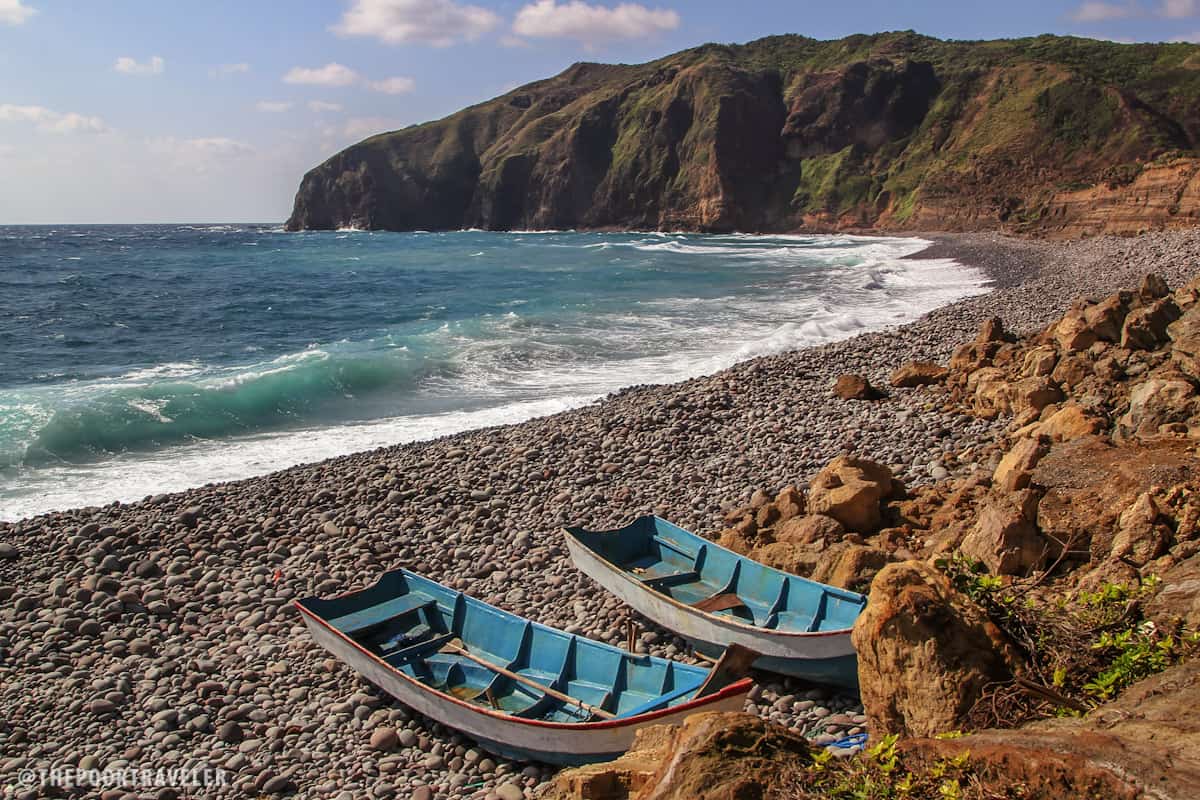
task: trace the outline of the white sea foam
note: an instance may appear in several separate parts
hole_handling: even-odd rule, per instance
[[[785,266],[747,279],[755,293],[717,297],[688,296],[649,300],[580,321],[559,320],[548,326],[511,311],[476,320],[473,333],[460,322],[442,324],[410,343],[453,354],[453,374],[431,377],[423,387],[431,399],[471,397],[471,410],[387,416],[369,421],[274,432],[217,441],[195,441],[154,451],[122,454],[100,463],[22,468],[12,490],[0,485],[0,519],[18,518],[56,508],[138,499],[152,493],[175,491],[210,482],[238,479],[347,453],[486,426],[511,423],[584,405],[620,387],[645,382],[665,383],[708,374],[749,358],[832,341],[913,320],[929,310],[987,289],[985,274],[947,259],[911,260],[902,258],[928,246],[927,240],[904,238],[727,235],[713,238],[711,244],[684,242],[669,234],[644,234],[622,242],[576,243],[575,247],[616,246],[708,256],[716,252]],[[196,362],[177,362],[129,372],[110,381],[116,388],[181,378],[202,387],[233,390],[246,383],[350,352],[360,345],[342,340],[326,347],[314,346],[249,367],[214,369]],[[814,258],[822,263],[824,293],[811,291]],[[152,417],[164,417],[162,406],[137,400],[135,408]],[[69,393],[86,389],[68,385],[57,390]]]

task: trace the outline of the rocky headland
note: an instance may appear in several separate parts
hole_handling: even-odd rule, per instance
[[[692,797],[821,796],[810,764],[876,764],[896,756],[920,781],[933,768],[971,785],[1029,785],[1028,798],[1070,795],[1181,797],[1197,773],[1194,673],[1186,633],[1200,623],[1196,477],[1200,231],[1051,244],[995,234],[938,237],[936,249],[989,270],[995,291],[939,309],[911,325],[752,361],[678,385],[630,387],[586,408],[528,422],[347,456],[247,480],[121,504],[51,513],[0,527],[0,780],[47,765],[222,767],[231,784],[210,796],[292,795],[346,798],[589,796]],[[571,568],[557,531],[565,523],[610,528],[651,511],[791,570],[870,592],[870,606],[856,630],[863,695],[852,696],[763,675],[743,714],[652,735],[626,761],[580,773],[496,759],[471,741],[407,711],[314,646],[290,603],[301,595],[338,593],[370,583],[383,569],[406,566],[520,614],[621,645],[631,612]],[[1164,669],[1105,677],[1103,657],[1131,640],[1094,649],[1084,630],[1178,638],[1154,662]],[[687,660],[687,644],[639,618],[641,650]],[[862,730],[890,749],[842,760],[822,747]],[[1026,636],[1047,623],[1030,608],[1081,623],[1055,627],[1056,640]],[[1070,642],[1093,660],[1055,660],[1043,642]]]
[[[288,229],[619,229],[766,232],[845,229],[971,231],[1000,230],[1062,236],[1185,228],[1200,222],[1200,46],[1184,43],[1127,45],[1089,39],[1050,36],[998,41],[942,41],[906,31],[822,41],[794,35],[768,37],[742,45],[707,44],[640,65],[576,64],[561,73],[435,121],[373,136],[336,154],[303,176]]]

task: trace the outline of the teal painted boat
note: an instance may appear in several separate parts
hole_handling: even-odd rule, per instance
[[[649,619],[689,640],[699,650],[714,655],[730,644],[738,644],[760,653],[758,668],[828,684],[857,688],[857,662],[850,636],[854,622],[866,604],[865,596],[788,574],[748,559],[656,516],[642,516],[624,528],[600,532],[577,527],[564,529],[565,540],[576,567]]]
[[[629,749],[637,730],[648,725],[679,723],[692,712],[740,710],[752,683],[734,665],[724,671],[635,654],[526,620],[404,569],[386,573],[370,588],[329,599],[309,598],[295,602],[316,642],[406,705],[432,719],[470,735],[489,751],[511,758],[561,764],[578,764],[612,759]],[[742,654],[744,667],[756,654]]]

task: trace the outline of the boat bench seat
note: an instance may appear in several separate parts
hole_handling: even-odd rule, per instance
[[[661,696],[655,697],[648,701],[627,711],[618,714],[616,718],[620,719],[629,718],[660,709],[677,699],[699,689],[701,684],[697,683],[690,685],[685,685]]]
[[[425,595],[415,593],[402,596],[386,602],[330,620],[331,626],[347,635],[353,635],[409,612],[435,605],[436,601]]]
[[[634,573],[637,578],[643,583],[649,584],[654,583],[665,583],[669,584],[678,583],[689,583],[699,580],[699,574],[693,570],[673,572],[656,572],[648,570],[642,574]]]

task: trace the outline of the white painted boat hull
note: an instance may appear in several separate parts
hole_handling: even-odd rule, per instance
[[[857,661],[849,630],[811,633],[768,630],[698,610],[647,587],[633,576],[600,557],[568,532],[564,536],[571,558],[578,569],[647,618],[687,639],[700,651],[713,656],[719,655],[728,645],[737,644],[762,654],[755,664],[757,668],[818,682],[857,688]]]
[[[751,684],[744,680],[708,697],[672,708],[624,719],[571,724],[522,719],[489,710],[439,692],[395,669],[299,606],[302,617],[315,641],[360,674],[410,708],[446,726],[467,734],[487,750],[503,757],[521,760],[535,760],[552,764],[573,765],[610,760],[629,750],[638,729],[654,725],[679,725],[689,715],[700,712],[742,710]]]

